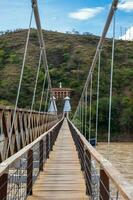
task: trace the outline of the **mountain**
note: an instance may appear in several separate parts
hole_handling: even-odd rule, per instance
[[[71,101],[73,112],[74,112],[81,94],[81,92],[91,65],[99,39],[98,36],[91,35],[67,34],[49,31],[43,31],[44,38],[46,43],[46,49],[49,68],[53,87],[58,87],[60,82],[62,82],[63,87],[68,87],[72,88]],[[115,40],[115,53],[114,68],[113,89],[112,114],[112,131],[114,135],[126,137],[133,136],[133,126],[132,122],[133,116],[133,53],[133,42],[129,41]],[[22,63],[27,33],[27,30],[17,30],[13,32],[7,32],[1,35],[0,36],[0,105],[14,105],[16,96]],[[37,68],[39,57],[39,46],[36,29],[31,30],[29,45],[26,60],[26,62],[18,106],[21,107],[30,108]],[[108,109],[109,89],[110,69],[111,61],[112,39],[106,39],[101,54],[101,66],[100,89],[99,116],[99,124],[102,133],[106,134],[108,122]],[[97,66],[93,76],[93,95],[92,114],[93,132],[95,132],[96,95],[97,73]],[[43,65],[41,65],[41,70],[39,76],[39,80],[37,88],[37,94],[35,104],[36,109],[38,108],[39,104],[43,81],[44,73]],[[45,102],[43,104],[44,107]]]

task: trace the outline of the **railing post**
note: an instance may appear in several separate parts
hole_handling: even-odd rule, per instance
[[[104,170],[102,168],[100,171],[100,200],[109,200],[110,196],[109,198],[110,195],[109,194],[109,179]]]
[[[27,159],[27,193],[28,195],[32,195],[32,182],[33,168],[33,150],[29,150],[28,152]]]
[[[53,140],[52,136],[53,136],[52,132],[50,132],[50,151],[52,151],[53,145]]]
[[[46,158],[49,158],[49,135],[47,133],[46,138]]]
[[[44,144],[43,140],[40,140],[39,145],[40,152],[39,150],[40,153],[39,158],[39,171],[43,171],[43,164],[44,150]]]
[[[6,200],[7,198],[7,190],[8,178],[8,174],[7,173],[3,174],[0,178],[0,199]]]
[[[85,174],[86,188],[86,194],[91,196],[92,192],[91,181],[92,177],[91,179],[91,155],[88,150],[85,150]]]
[[[81,166],[81,170],[84,171],[84,145],[80,138],[78,138],[79,140],[79,146],[80,160]]]

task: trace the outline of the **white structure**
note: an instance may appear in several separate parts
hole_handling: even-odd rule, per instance
[[[63,111],[65,113],[67,113],[71,111],[70,98],[68,96],[64,98],[65,101]]]
[[[118,38],[124,40],[133,41],[133,26],[127,29],[125,27],[125,32],[124,30],[125,33],[120,37]]]
[[[49,112],[52,114],[57,114],[57,110],[56,101],[55,103],[56,98],[53,96],[54,97],[50,98],[50,105],[48,111]]]

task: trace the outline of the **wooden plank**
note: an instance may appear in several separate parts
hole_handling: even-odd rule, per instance
[[[86,187],[83,173],[82,173],[80,164],[75,145],[72,138],[68,125],[67,121],[65,120],[59,133],[57,140],[54,145],[53,150],[50,154],[48,159],[43,168],[43,172],[40,172],[40,173],[33,187],[33,195],[30,197],[28,197],[28,200],[42,199],[61,200],[67,200],[71,199],[72,200],[89,199],[89,198],[86,194]]]
[[[72,194],[69,198],[69,196],[65,197],[60,196],[62,197],[57,196],[59,197],[54,196],[56,197],[48,197],[50,196],[46,197],[48,196],[42,197],[41,197],[33,196],[35,197],[31,196],[26,199],[29,200],[75,200],[75,195],[73,198]],[[88,196],[83,196],[85,197],[76,197],[76,200],[88,200]]]
[[[68,191],[70,190],[66,191],[54,191],[50,190],[52,191],[45,191],[41,192],[39,191],[35,192],[34,190],[33,195],[33,196],[37,196],[39,200],[39,197],[50,197],[48,198],[53,197],[54,199],[55,195],[57,199],[57,197],[60,198],[64,198],[65,196],[66,200],[69,196],[69,198],[72,197],[70,198],[75,198],[75,200],[76,200],[78,196],[79,197],[81,198],[85,196],[85,193],[80,191],[79,192],[77,191]]]

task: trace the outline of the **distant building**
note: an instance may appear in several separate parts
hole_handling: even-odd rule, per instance
[[[62,100],[66,97],[68,96],[69,98],[72,90],[69,88],[63,88],[61,82],[59,88],[52,88],[52,91],[51,92],[54,97],[58,100]]]

